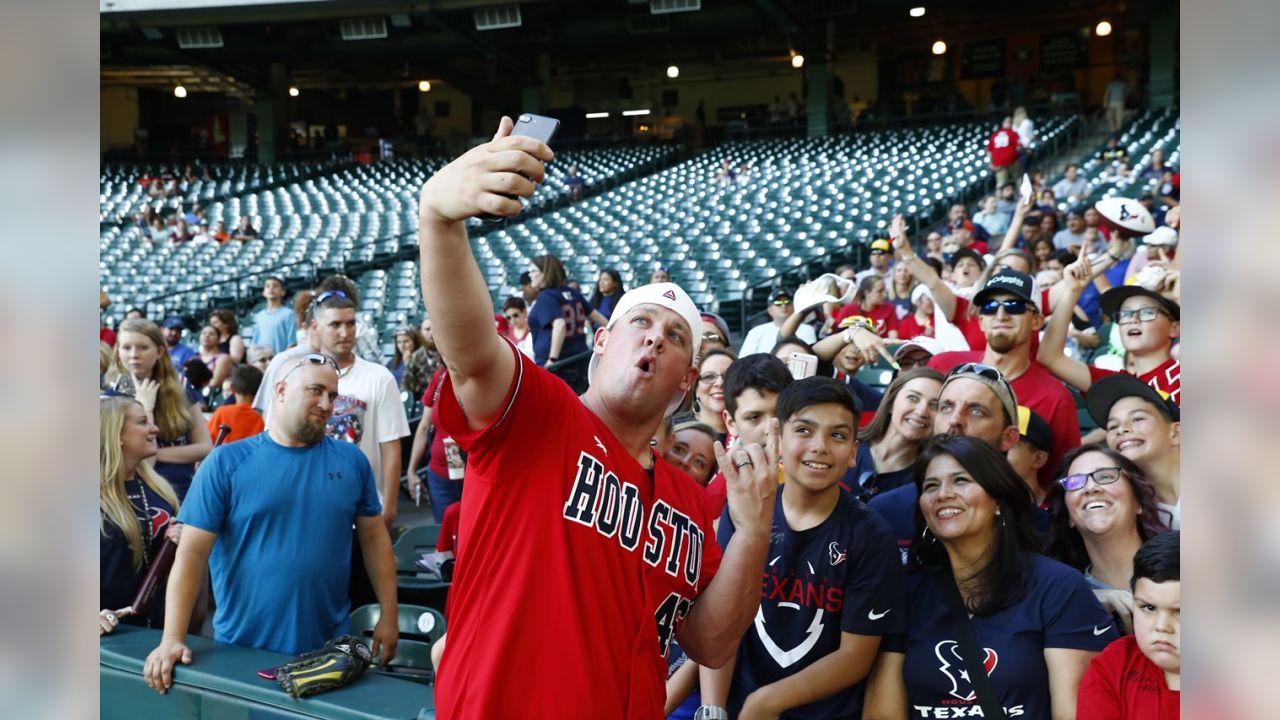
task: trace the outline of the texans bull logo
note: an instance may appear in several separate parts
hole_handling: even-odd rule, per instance
[[[829,554],[831,566],[836,566],[843,562],[847,559],[847,552],[839,547],[838,543],[832,541],[829,546]]]
[[[949,694],[953,697],[966,702],[972,702],[976,700],[976,695],[964,660],[959,652],[958,643],[953,640],[944,640],[935,645],[935,654],[940,663],[939,670],[951,683]],[[982,663],[988,676],[992,674],[998,662],[998,655],[992,648],[983,648],[986,653]],[[954,675],[952,671],[954,667],[958,670]],[[967,690],[967,694],[962,694],[962,690]],[[962,682],[965,687],[961,687]]]

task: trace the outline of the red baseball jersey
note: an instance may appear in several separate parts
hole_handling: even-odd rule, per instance
[[[992,165],[996,167],[1008,167],[1017,161],[1018,157],[1019,138],[1016,132],[1008,128],[1002,128],[993,133],[989,139],[987,147],[990,153]]]
[[[1170,398],[1180,407],[1180,362],[1171,358],[1149,372],[1136,377]],[[1107,376],[1121,374],[1121,372],[1088,366],[1091,377],[1091,384]]]
[[[833,315],[833,320],[836,324],[848,317],[861,315],[866,317],[875,323],[877,335],[885,338],[890,330],[898,330],[899,321],[895,307],[892,303],[886,302],[869,311],[863,311],[857,303],[851,303],[840,308]]]
[[[449,638],[436,681],[435,702],[440,719],[540,717],[661,719],[665,699],[666,653],[697,595],[708,585],[721,560],[703,487],[658,457],[651,476],[561,379],[540,368],[512,346],[517,365],[502,412],[484,430],[470,430],[447,377],[436,408],[441,428],[469,453],[464,502],[461,507],[456,570],[450,596]]]

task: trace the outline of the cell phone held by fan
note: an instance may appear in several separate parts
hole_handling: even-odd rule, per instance
[[[787,365],[794,379],[799,380],[814,376],[816,373],[818,358],[812,354],[796,352],[791,352]]]
[[[550,145],[560,125],[560,121],[554,118],[526,113],[522,113],[517,119],[511,133],[514,136],[525,136],[533,138],[545,144]],[[503,217],[487,214],[478,216],[486,222],[502,222]]]

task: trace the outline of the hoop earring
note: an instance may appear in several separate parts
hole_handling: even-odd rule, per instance
[[[922,531],[921,536],[922,540],[932,544],[937,542],[937,538],[932,533],[927,525]]]

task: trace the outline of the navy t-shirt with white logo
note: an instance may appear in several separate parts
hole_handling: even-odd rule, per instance
[[[558,360],[587,352],[589,343],[584,331],[584,324],[593,310],[589,302],[575,289],[563,288],[541,290],[530,311],[528,319],[533,335],[533,346],[536,364],[545,365],[549,357],[551,346],[551,325],[557,319],[564,319],[566,324],[564,340]]]
[[[902,574],[893,538],[882,520],[843,490],[830,516],[817,526],[801,531],[791,530],[785,518],[782,492],[777,493],[769,551],[764,568],[761,607],[739,646],[728,702],[729,717],[737,717],[747,696],[756,689],[798,673],[839,648],[843,632],[871,636],[882,636],[903,631]],[[861,717],[862,682],[824,699],[791,709],[780,716],[785,719],[828,719]],[[725,548],[735,531],[727,507],[720,520],[718,542]]]
[[[1079,570],[1035,553],[1026,593],[1016,604],[992,614],[972,617],[973,632],[984,653],[983,664],[1007,716],[1035,720],[1052,720],[1052,710],[1048,668],[1043,654],[1046,647],[1100,651],[1119,636],[1111,617],[1098,602]],[[941,583],[954,581],[947,575],[926,571],[909,572],[904,579],[907,627],[905,634],[886,637],[881,647],[887,651],[905,653],[904,676],[910,710],[908,716],[915,718],[983,717],[950,616],[948,596]]]

